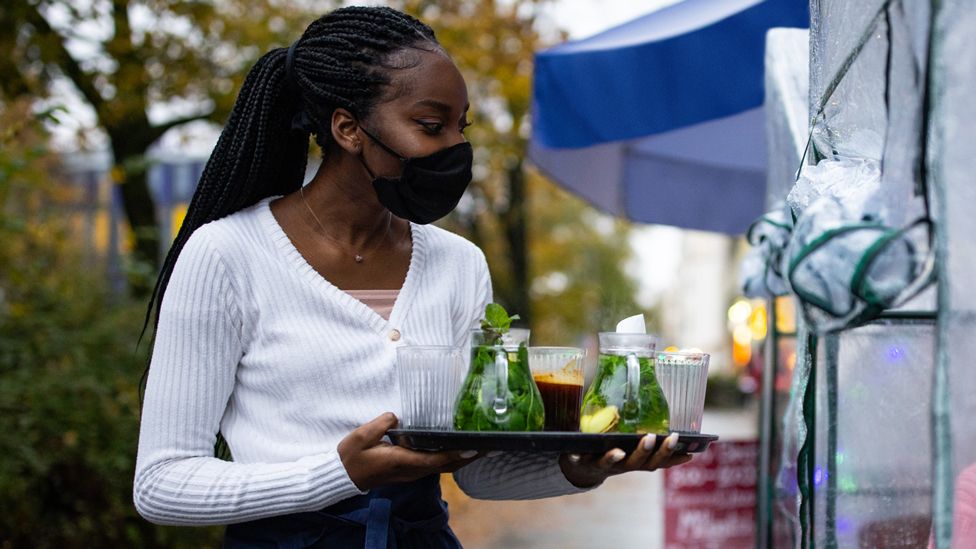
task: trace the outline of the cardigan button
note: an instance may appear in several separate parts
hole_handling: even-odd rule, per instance
[[[401,333],[400,331],[396,329],[392,329],[389,333],[389,338],[390,340],[395,342],[400,340],[401,338]]]

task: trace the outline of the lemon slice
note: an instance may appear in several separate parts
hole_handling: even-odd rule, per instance
[[[590,415],[585,415],[581,416],[580,425],[581,432],[588,433],[606,433],[613,429],[619,421],[620,417],[616,406],[607,406]]]

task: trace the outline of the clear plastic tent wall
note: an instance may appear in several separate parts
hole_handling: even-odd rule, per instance
[[[809,66],[809,143],[803,168],[811,179],[805,192],[835,193],[840,213],[857,213],[849,196],[864,202],[865,211],[897,237],[908,235],[908,227],[921,228],[925,242],[906,238],[905,250],[920,250],[915,260],[934,266],[934,276],[899,266],[897,253],[881,261],[881,276],[900,270],[926,291],[907,300],[888,300],[823,322],[825,315],[803,314],[797,330],[797,356],[789,402],[778,420],[782,439],[766,447],[781,452],[772,458],[777,470],[766,502],[769,524],[760,524],[760,546],[976,548],[976,295],[976,219],[971,210],[976,201],[976,32],[976,8],[967,0],[811,0]],[[788,198],[793,174],[773,161],[774,155],[792,161],[798,132],[790,128],[786,114],[793,108],[780,83],[766,99],[770,145],[769,204]],[[839,240],[839,253],[825,248],[828,259],[850,262],[871,241]],[[857,180],[855,169],[879,174],[870,193],[847,195]],[[804,224],[804,204],[790,204],[798,217],[791,239],[795,243]],[[767,57],[767,82],[783,82],[782,70]],[[791,291],[797,296],[802,279],[791,281]],[[858,268],[846,263],[843,280]],[[823,284],[833,292],[855,291]]]
[[[790,213],[783,198],[789,192],[793,174],[798,166],[806,143],[808,119],[807,111],[808,81],[809,33],[807,29],[775,28],[767,32],[765,45],[764,106],[767,159],[766,168],[767,180],[765,213],[747,229],[747,239],[753,246],[744,258],[740,270],[740,284],[745,296],[759,298],[771,295],[783,295],[787,293],[780,267],[779,255],[788,238],[792,224]]]
[[[938,221],[937,241],[939,277],[937,359],[935,423],[936,540],[939,548],[976,547],[976,362],[976,289],[972,286],[976,275],[976,217],[971,210],[976,202],[974,175],[976,164],[976,15],[973,2],[966,0],[947,0],[936,14],[933,39],[934,59],[932,68],[931,141],[928,150]]]
[[[808,113],[809,79],[809,30],[803,29],[775,28],[767,33],[766,41],[764,86],[765,90],[766,139],[768,156],[767,167],[767,210],[784,201],[793,184],[793,176],[800,162],[807,136],[809,117]]]

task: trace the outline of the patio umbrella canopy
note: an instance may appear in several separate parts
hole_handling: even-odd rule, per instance
[[[686,0],[586,39],[570,42],[536,53],[529,156],[537,166],[560,184],[604,211],[636,221],[733,234],[742,233],[764,209],[766,152],[762,107],[765,33],[772,27],[808,27],[807,3],[801,0]]]

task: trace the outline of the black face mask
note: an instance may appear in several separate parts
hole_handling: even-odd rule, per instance
[[[371,133],[361,127],[366,135],[387,152],[405,164],[402,174],[399,178],[376,177],[360,154],[360,159],[370,177],[379,202],[397,216],[419,224],[428,224],[445,216],[456,207],[472,178],[473,151],[470,143],[462,142],[424,157],[407,158],[387,146]]]

